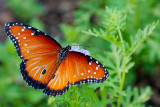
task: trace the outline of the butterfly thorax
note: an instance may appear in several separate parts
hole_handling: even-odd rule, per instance
[[[60,54],[60,61],[61,61],[65,58],[69,51],[70,49],[71,51],[71,47],[72,46],[68,45],[66,47],[61,49]]]

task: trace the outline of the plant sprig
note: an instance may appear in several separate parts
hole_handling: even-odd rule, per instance
[[[114,97],[118,97],[116,101],[117,102],[117,106],[120,107],[121,103],[121,98],[122,94],[120,92],[122,92],[125,79],[125,74],[133,67],[134,63],[135,62],[131,62],[132,56],[132,55],[135,51],[151,34],[159,22],[159,21],[153,23],[148,25],[142,30],[139,29],[136,35],[135,36],[129,35],[123,35],[122,31],[124,31],[127,26],[126,25],[126,15],[122,12],[115,9],[112,9],[107,7],[106,10],[106,17],[104,26],[98,30],[95,29],[91,30],[85,31],[86,34],[94,36],[99,37],[108,41],[111,42],[112,46],[111,49],[118,50],[116,53],[117,54],[113,54],[114,51],[110,52],[106,52],[106,57],[110,57],[110,55],[115,55],[115,57],[111,56],[111,59],[113,60],[105,61],[104,60],[106,66],[115,70],[117,70],[113,72],[116,74],[111,73],[111,78],[113,78],[112,76],[114,75],[114,79],[117,75],[119,78],[117,78],[119,83],[119,92],[117,90],[118,96],[115,95]],[[130,37],[130,41],[123,40],[125,36],[129,36]],[[111,82],[110,85],[110,86],[107,85],[107,87],[115,87]],[[120,56],[122,58],[117,59],[118,57],[116,56]],[[145,103],[143,102],[142,102],[140,103]],[[132,45],[129,45],[130,44]],[[110,64],[107,64],[108,63]],[[117,66],[114,66],[115,65]]]

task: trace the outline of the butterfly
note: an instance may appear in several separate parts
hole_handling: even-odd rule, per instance
[[[20,70],[24,80],[28,83],[29,86],[31,86],[36,89],[43,89],[43,93],[44,93],[49,96],[56,96],[61,95],[68,91],[70,87],[70,86],[88,83],[101,83],[108,79],[109,75],[109,74],[106,68],[97,60],[93,58],[88,54],[85,53],[87,52],[80,51],[84,49],[75,49],[75,46],[73,46],[67,45],[66,47],[62,48],[60,44],[58,42],[48,35],[37,29],[28,25],[22,23],[10,22],[6,24],[5,25],[5,31],[7,35],[12,41],[16,49],[18,56],[23,60],[20,64]]]

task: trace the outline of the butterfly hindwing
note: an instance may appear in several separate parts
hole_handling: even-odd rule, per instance
[[[67,91],[68,91],[70,85],[69,84],[69,77],[68,79],[69,75],[68,68],[67,64],[68,66],[68,61],[66,57],[65,60],[64,58],[61,64],[60,64],[53,77],[49,82],[43,92],[48,95],[51,96],[55,96],[60,95]]]
[[[55,96],[60,95],[67,91],[69,89],[70,85],[75,85],[89,83],[100,83],[108,79],[109,75],[107,70],[100,62],[89,56],[78,52],[69,52],[66,57],[65,57],[60,65],[56,71],[54,76],[47,85],[45,89],[44,88],[44,93],[48,95]]]
[[[109,75],[109,74],[106,68],[97,60],[91,57],[92,56],[84,55],[83,53],[75,52],[69,52],[67,56],[69,61],[69,65],[68,66],[70,74],[69,78],[69,82],[71,85],[75,85],[89,83],[101,83],[107,79],[108,79]]]
[[[27,60],[23,60],[20,65],[21,73],[23,77],[23,78],[27,83],[28,85],[34,87],[36,89],[43,89],[46,85],[41,82],[37,81],[36,81],[31,77],[29,76],[27,71],[25,69],[25,65]]]
[[[11,22],[12,23],[7,23],[5,27],[5,31],[12,41],[13,42],[16,49],[19,57],[23,59],[23,60],[20,65],[21,73],[24,79],[28,84],[36,89],[41,89],[45,87],[45,86],[49,81],[59,65],[58,58],[58,56],[60,52],[61,47],[54,39],[37,29],[27,25],[21,23],[17,23]]]
[[[48,84],[48,83],[52,77],[52,76],[55,72],[58,66],[59,66],[59,62],[57,62],[57,58],[58,60],[57,56],[59,55],[55,54],[52,54],[54,55],[49,55],[41,57],[35,58],[30,59],[25,61],[24,66],[25,69],[22,69],[21,67],[21,71],[23,78],[24,76],[24,72],[35,81],[41,82],[44,85]],[[31,86],[35,88],[35,90],[37,86],[36,85],[36,84],[28,84]],[[24,80],[28,83],[30,81],[26,80]]]

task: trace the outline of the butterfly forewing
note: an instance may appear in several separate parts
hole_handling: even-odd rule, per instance
[[[61,47],[56,41],[47,35],[46,35],[42,32],[34,28],[24,24],[16,23],[10,23],[6,24],[5,30],[8,36],[10,37],[14,44],[16,48],[18,54],[21,58],[26,59],[37,57],[49,54],[55,53],[60,51]]]
[[[59,55],[61,47],[54,39],[40,31],[39,30],[24,24],[11,22],[12,23],[7,23],[5,27],[5,30],[7,34],[11,39],[15,46],[19,57],[23,59],[20,66],[21,72],[24,79],[28,84],[36,89],[43,88],[49,81],[52,77],[54,73],[58,67],[60,63],[59,62]]]

